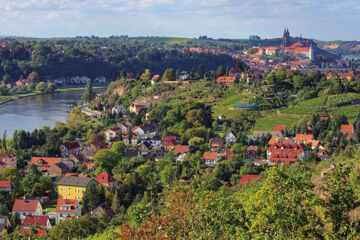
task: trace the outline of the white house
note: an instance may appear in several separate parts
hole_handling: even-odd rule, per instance
[[[225,142],[228,143],[235,143],[236,141],[236,136],[231,132],[230,132],[226,135],[225,140]]]
[[[128,110],[122,106],[119,105],[115,105],[111,110],[112,114],[117,114],[122,113],[122,115],[126,115],[128,112]]]
[[[90,79],[90,78],[86,76],[83,76],[79,78],[80,84],[86,84]]]
[[[101,84],[105,84],[106,82],[106,78],[104,76],[100,76],[96,78],[95,79],[95,83]]]
[[[0,181],[0,191],[10,192],[8,193],[10,194],[11,192],[11,182],[9,181]]]
[[[215,167],[218,163],[220,159],[220,158],[219,154],[215,151],[211,152],[204,152],[204,153],[203,157],[205,161],[205,165],[208,167]]]
[[[140,135],[146,134],[145,133],[145,129],[144,129],[139,126],[135,126],[132,130],[132,132],[136,132]]]
[[[104,133],[107,141],[110,141],[114,139],[115,138],[119,137],[121,133],[121,129],[118,127],[114,128],[111,128],[106,130]]]
[[[78,201],[74,199],[58,199],[57,205],[56,208],[56,224],[57,224],[61,221],[65,220],[68,217],[80,217],[81,215],[81,209]]]
[[[65,85],[66,83],[66,81],[64,77],[59,77],[61,78],[54,79],[54,84],[59,85]]]
[[[16,199],[13,206],[12,213],[13,214],[18,214],[22,222],[25,220],[26,216],[38,216],[42,215],[42,210],[43,210],[39,200],[32,200]]]

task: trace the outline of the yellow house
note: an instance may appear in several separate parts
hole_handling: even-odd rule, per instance
[[[97,181],[91,178],[82,178],[74,176],[64,176],[57,182],[58,194],[58,198],[61,199],[75,199],[79,201],[81,200],[86,189],[89,185],[93,184],[98,185]]]

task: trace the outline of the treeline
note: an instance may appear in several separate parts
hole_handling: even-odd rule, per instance
[[[135,74],[140,74],[148,67],[152,72],[161,74],[168,68],[180,69],[190,71],[194,68],[196,69],[202,64],[205,70],[216,70],[218,65],[222,65],[231,67],[235,65],[235,61],[230,56],[224,55],[211,55],[192,53],[188,52],[183,53],[176,50],[170,51],[149,46],[143,43],[136,43],[119,39],[113,41],[93,40],[80,39],[76,40],[50,40],[38,43],[34,42],[24,43],[14,42],[10,42],[4,45],[0,49],[0,79],[6,83],[10,83],[20,79],[26,78],[30,73],[34,71],[38,73],[42,81],[48,78],[68,77],[85,75],[93,79],[102,75],[110,79],[117,79],[122,71]]]

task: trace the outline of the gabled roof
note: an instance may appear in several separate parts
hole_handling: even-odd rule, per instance
[[[273,131],[280,131],[285,130],[287,126],[285,125],[275,125],[273,129]]]
[[[12,211],[19,212],[35,212],[37,208],[38,204],[40,204],[40,201],[38,200],[32,200],[16,199],[14,203]]]
[[[322,149],[320,150],[316,153],[317,156],[321,158],[330,157],[331,156],[326,150]]]
[[[176,145],[174,151],[175,154],[182,154],[186,153],[189,149],[189,147],[185,145]]]
[[[279,142],[277,141],[281,138],[277,136],[272,136],[268,143],[268,145],[272,145]]]
[[[74,199],[58,199],[56,208],[56,212],[75,212],[75,209],[78,204],[78,200]],[[69,205],[71,206],[71,210],[62,210],[60,207],[65,205]]]
[[[70,150],[71,149],[75,149],[80,147],[79,143],[74,141],[75,142],[65,142],[61,145],[64,145],[66,149]]]
[[[295,139],[294,137],[294,141],[302,141],[307,142],[311,140],[313,140],[313,134],[296,134]]]
[[[247,183],[257,179],[260,178],[260,175],[245,175],[239,180],[239,184],[243,186],[245,186]]]
[[[354,130],[354,126],[352,125],[343,125],[345,124],[341,125],[341,127],[340,131],[343,133],[352,133]]]
[[[11,183],[10,181],[0,181],[0,188],[6,188],[10,187]]]
[[[101,183],[103,184],[107,184],[112,182],[116,182],[116,180],[109,174],[105,172],[103,172],[99,174],[95,179],[95,180],[101,184]]]
[[[215,161],[217,158],[218,153],[214,151],[212,152],[204,152],[203,157],[205,160],[210,160]]]
[[[41,167],[48,168],[57,163],[61,162],[62,159],[61,158],[43,157],[32,157],[31,160],[30,165],[34,164],[36,166]]]
[[[164,136],[163,138],[162,136],[162,141],[167,142],[173,142],[177,140],[177,137],[175,136]]]
[[[90,178],[84,178],[72,176],[63,176],[57,183],[57,185],[73,186],[82,187],[87,187],[89,183],[94,179]]]
[[[103,203],[98,206],[98,207],[91,211],[91,214],[97,216],[101,216],[101,215],[104,211],[108,217],[111,218],[115,216],[116,214],[110,206],[106,203]]]
[[[37,225],[45,227],[47,226],[47,223],[49,220],[48,216],[26,216],[23,223],[23,227],[29,227],[30,225],[34,226]]]
[[[219,83],[234,83],[236,81],[236,77],[221,76],[217,78],[216,82]]]

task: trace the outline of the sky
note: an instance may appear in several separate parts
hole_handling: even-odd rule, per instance
[[[289,28],[291,36],[300,36],[321,40],[360,40],[360,32],[358,27],[360,22],[360,0],[229,0],[0,0],[0,36],[54,37],[67,37],[96,35],[102,37],[114,35],[143,36],[193,37],[206,36],[216,38],[230,38],[235,39],[248,38],[250,34],[258,35],[263,39],[268,38],[281,37],[285,26]]]

